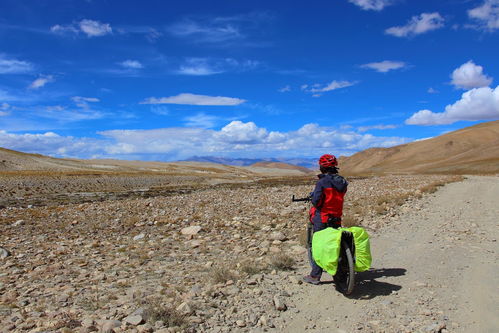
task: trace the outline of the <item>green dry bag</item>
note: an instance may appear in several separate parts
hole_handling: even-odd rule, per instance
[[[344,228],[349,231],[353,234],[354,239],[355,251],[355,272],[362,272],[367,270],[371,267],[372,258],[370,250],[370,245],[368,233],[363,228],[359,227]]]
[[[340,230],[329,227],[323,230],[313,233],[312,246],[312,256],[317,265],[332,275],[336,274],[337,267],[341,243],[341,230]]]

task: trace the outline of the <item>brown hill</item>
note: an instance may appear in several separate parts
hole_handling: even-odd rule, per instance
[[[299,171],[305,173],[310,173],[313,171],[309,169],[304,167],[280,162],[272,162],[262,161],[253,164],[249,167],[256,168],[266,168],[275,169],[288,170],[292,170]]]
[[[348,157],[340,157],[340,164],[342,173],[349,174],[410,173],[499,173],[499,120],[476,125],[448,133],[434,138],[417,141],[389,148],[371,148]]]

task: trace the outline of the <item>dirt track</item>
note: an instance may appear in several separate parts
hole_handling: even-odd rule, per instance
[[[373,270],[357,274],[357,287],[350,299],[336,292],[329,276],[324,275],[324,282],[320,286],[304,285],[293,285],[293,302],[296,306],[285,313],[283,318],[287,326],[283,331],[290,332],[312,331],[317,332],[499,332],[499,276],[498,257],[499,177],[469,177],[465,181],[447,185],[434,194],[423,198],[401,215],[398,221],[372,234]],[[310,268],[303,266],[299,273],[307,274]]]

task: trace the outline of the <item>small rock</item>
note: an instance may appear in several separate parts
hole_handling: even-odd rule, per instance
[[[281,232],[277,231],[270,234],[270,237],[272,240],[283,241],[287,240],[287,237]]]
[[[18,220],[11,225],[15,227],[20,226],[25,224],[24,220]]]
[[[142,233],[140,234],[139,234],[133,237],[134,242],[135,241],[143,239],[145,236],[145,235],[146,234]]]
[[[145,325],[141,325],[137,326],[137,331],[140,333],[150,333],[154,331],[151,325],[147,324],[143,324]]]
[[[286,305],[282,299],[282,298],[276,295],[275,294],[273,301],[274,299],[274,305],[276,310],[281,311],[285,311],[287,310],[287,306]]]
[[[189,314],[193,313],[193,311],[191,307],[188,302],[184,302],[180,304],[176,309],[183,314]]]
[[[120,327],[122,323],[120,321],[116,320],[106,320],[102,322],[101,331],[104,333],[113,333],[114,328],[116,328]]]
[[[144,321],[142,316],[140,315],[131,315],[124,318],[123,321],[129,324],[136,326],[142,324],[143,322]]]
[[[0,259],[4,259],[9,256],[11,255],[9,251],[4,248],[0,247]]]
[[[194,235],[198,234],[201,230],[202,228],[199,226],[189,226],[191,227],[186,227],[180,230],[183,235]]]
[[[243,320],[236,320],[236,325],[239,327],[244,327],[246,326],[246,322]]]
[[[290,276],[289,279],[292,284],[299,284],[299,285],[303,283],[303,281],[302,280],[297,278],[294,276]]]

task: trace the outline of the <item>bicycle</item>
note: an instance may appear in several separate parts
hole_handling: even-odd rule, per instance
[[[355,248],[353,236],[351,232],[342,229],[341,245],[336,274],[333,276],[333,280],[338,291],[339,291],[345,295],[350,295],[353,291],[355,283]],[[312,242],[313,232],[312,225],[308,222],[307,231],[307,249],[309,262],[312,262]],[[296,199],[293,194],[292,202],[310,202],[311,198],[309,197]],[[332,223],[328,223],[330,227],[337,229],[340,227]]]

